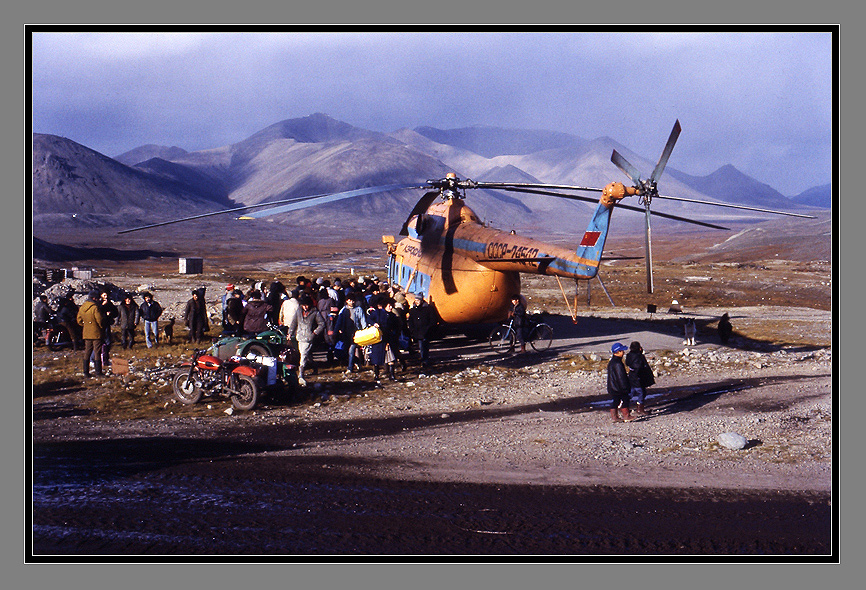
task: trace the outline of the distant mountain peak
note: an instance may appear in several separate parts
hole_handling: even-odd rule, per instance
[[[331,117],[323,113],[315,113],[305,117],[284,120],[268,127],[250,137],[244,142],[262,139],[292,139],[301,143],[323,143],[335,141],[355,141],[363,139],[382,138],[383,134],[359,128]]]
[[[488,158],[504,155],[525,155],[544,150],[560,148],[573,148],[578,149],[585,145],[586,141],[579,137],[556,131],[511,129],[485,126],[475,126],[444,130],[422,125],[413,129],[416,133],[438,143],[466,150]]]
[[[114,157],[114,159],[126,165],[131,166],[156,158],[168,161],[180,158],[189,152],[179,147],[175,146],[170,147],[153,144],[146,144],[133,149]]]
[[[792,197],[792,201],[798,204],[807,206],[824,208],[828,209],[832,207],[832,184],[828,184],[810,188],[796,196]]]

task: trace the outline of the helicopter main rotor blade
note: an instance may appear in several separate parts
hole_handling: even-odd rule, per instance
[[[730,231],[730,228],[706,222],[696,220],[671,214],[664,213],[650,210],[650,214],[656,216],[701,226],[716,229]],[[553,196],[566,199],[583,201],[596,203],[599,200],[593,198],[576,195],[563,194],[550,191],[545,191],[530,189],[510,189],[516,192],[521,192]],[[638,212],[645,213],[645,208],[624,204],[620,202],[615,207]]]
[[[358,196],[394,190],[399,190],[424,188],[429,185],[419,185],[417,182],[412,184],[397,184],[363,188],[353,190],[301,198],[279,206],[254,212],[244,217],[259,218],[297,210],[332,202]]]
[[[592,197],[562,193],[552,191],[528,188],[515,188],[506,189],[515,192],[552,196],[572,200],[583,201],[593,203],[597,203],[600,199]]]
[[[524,188],[550,189],[553,190],[572,190],[598,192],[602,192],[604,188],[578,186],[572,185],[564,185],[540,183],[505,183],[483,182],[477,182],[473,184],[472,188],[511,190],[516,190]]]
[[[219,215],[266,207],[270,208],[253,213],[246,216],[256,218],[274,214],[288,210],[295,210],[349,197],[401,189],[423,188],[427,186],[415,184],[402,185],[387,185],[337,193],[328,193],[285,199],[215,211],[162,222],[155,223],[119,231],[118,234],[122,234],[157,227]]]
[[[614,149],[611,156],[611,161],[630,178],[636,187],[640,187],[641,185],[640,172],[619,153]]]
[[[150,224],[133,228],[118,231],[118,234],[123,234],[150,228],[163,226],[202,218],[224,214],[248,210],[257,207],[271,206],[277,203],[291,202],[315,197],[297,197],[299,198],[290,199],[274,202],[264,203],[256,205],[250,205],[233,208],[210,212],[172,220]]]
[[[650,177],[650,180],[657,181],[662,174],[676,142],[681,131],[681,127],[678,118],[674,125],[668,140],[657,164]]]
[[[761,208],[710,201],[685,198],[661,195],[657,195],[653,198],[672,200],[722,207],[749,210],[787,216],[813,219],[816,217],[809,215]]]

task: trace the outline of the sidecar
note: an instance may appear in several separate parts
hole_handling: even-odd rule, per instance
[[[225,360],[234,356],[246,357],[251,354],[263,357],[277,357],[287,346],[288,340],[283,332],[275,328],[259,333],[253,337],[243,336],[228,336],[215,341],[209,349],[208,353],[221,359]]]

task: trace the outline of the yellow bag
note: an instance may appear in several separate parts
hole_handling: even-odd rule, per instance
[[[382,334],[378,327],[374,326],[371,326],[367,328],[356,332],[353,339],[354,343],[360,346],[366,346],[379,343],[382,339]]]

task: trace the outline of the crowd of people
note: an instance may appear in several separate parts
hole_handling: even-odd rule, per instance
[[[290,289],[277,279],[270,283],[257,282],[246,293],[229,283],[221,299],[221,336],[252,337],[269,329],[281,330],[297,347],[300,357],[298,373],[299,383],[304,386],[309,372],[317,373],[312,353],[316,345],[324,348],[328,364],[341,363],[347,374],[356,373],[363,365],[371,365],[376,382],[385,373],[389,379],[396,380],[396,367],[406,370],[406,355],[417,351],[422,368],[430,363],[430,341],[440,320],[436,308],[422,293],[405,293],[399,286],[362,277],[349,279],[345,284],[339,278],[310,280],[300,275]],[[141,293],[142,303],[137,303],[133,294],[125,292],[119,305],[114,304],[107,289],[91,291],[80,307],[75,304],[72,291],[61,297],[56,310],[52,310],[45,295],[40,296],[34,308],[36,326],[53,320],[69,332],[73,350],[84,350],[82,365],[84,376],[102,375],[104,367],[110,364],[113,324],[119,328],[122,349],[134,347],[137,327],[142,323],[146,347],[151,348],[159,344],[161,337],[171,340],[174,317],[164,326],[160,335],[159,322],[164,310],[149,291]],[[645,416],[646,389],[654,383],[654,376],[639,341],[627,346],[616,341],[611,348],[612,355],[607,368],[607,389],[611,399],[610,414],[614,422],[631,421]],[[193,290],[184,310],[183,319],[190,343],[201,344],[210,328],[204,287]],[[514,295],[509,313],[523,351],[524,344],[525,302],[521,296]],[[380,340],[363,347],[356,343],[355,334],[372,326],[378,328]],[[724,344],[733,331],[726,313],[719,322],[719,336]],[[637,406],[633,415],[630,409],[632,399]]]
[[[396,367],[406,368],[405,355],[417,348],[422,366],[429,364],[429,341],[439,320],[435,307],[420,293],[406,293],[397,285],[364,277],[350,278],[345,283],[339,278],[319,278],[314,281],[299,275],[289,287],[277,279],[269,284],[257,283],[245,293],[233,284],[227,285],[222,300],[222,335],[252,336],[270,328],[279,329],[291,340],[297,343],[299,355],[299,381],[303,386],[309,373],[317,371],[312,359],[313,348],[322,346],[328,363],[342,363],[347,374],[356,372],[365,364],[372,366],[375,380],[379,380],[383,372],[392,380],[396,380]],[[381,332],[381,341],[368,346],[359,346],[354,341],[355,332],[375,325]]]
[[[398,286],[372,278],[359,277],[346,280],[319,278],[314,281],[299,275],[288,288],[282,281],[258,282],[245,291],[232,284],[227,285],[221,297],[221,336],[252,337],[270,329],[281,330],[300,352],[299,381],[304,386],[308,372],[317,373],[312,352],[321,347],[329,364],[341,363],[347,374],[356,373],[363,365],[371,365],[376,381],[385,373],[393,381],[398,366],[406,370],[406,355],[417,351],[422,366],[428,366],[430,341],[439,319],[435,307],[420,293],[406,293]],[[36,325],[47,325],[52,318],[70,334],[72,350],[83,350],[88,361],[84,367],[84,375],[89,377],[91,368],[99,376],[110,362],[109,352],[113,341],[112,327],[119,329],[119,341],[123,349],[133,348],[138,327],[142,326],[145,346],[152,348],[172,338],[174,318],[163,319],[164,308],[149,291],[142,292],[138,303],[134,293],[122,293],[118,305],[111,301],[109,289],[90,292],[80,308],[74,303],[72,291],[60,298],[56,311],[51,308],[45,295],[40,296],[34,309]],[[181,316],[190,344],[204,343],[211,327],[204,287],[193,289]],[[375,325],[381,333],[381,342],[368,346],[358,346],[354,340],[355,332]]]

